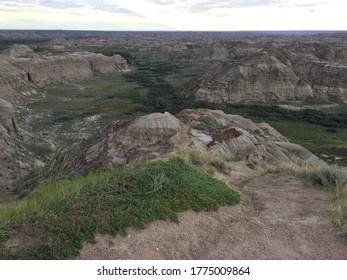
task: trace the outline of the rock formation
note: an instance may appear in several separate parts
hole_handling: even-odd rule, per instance
[[[129,70],[126,60],[119,55],[114,55],[110,57],[99,54],[87,52],[79,52],[57,55],[36,55],[29,47],[22,45],[14,45],[0,57],[0,97],[11,101],[11,94],[17,97],[13,90],[19,89],[25,85],[42,86],[46,84],[57,83],[66,83],[81,79],[87,78],[99,73],[106,74]],[[13,97],[12,99],[17,99]]]
[[[195,149],[220,155],[231,156],[237,156],[245,159],[251,157],[257,158],[260,162],[265,162],[269,164],[295,164],[300,166],[307,165],[316,165],[322,163],[319,159],[307,150],[298,145],[290,143],[277,131],[265,123],[257,124],[238,115],[228,115],[221,111],[202,109],[200,110],[185,110],[178,114],[178,118],[168,113],[155,113],[140,117],[134,120],[124,120],[118,121],[103,129],[98,136],[83,142],[78,146],[69,149],[57,159],[53,170],[58,174],[82,174],[91,170],[106,169],[155,158],[168,156],[189,149]],[[203,130],[201,124],[207,121],[212,127],[206,126]]]
[[[12,103],[18,103],[29,92],[34,92],[33,87],[41,86],[52,83],[66,83],[81,79],[90,77],[95,74],[107,74],[122,71],[128,71],[128,66],[125,60],[121,56],[117,55],[109,57],[99,54],[87,52],[81,52],[58,55],[39,55],[35,53],[28,47],[24,45],[13,45],[10,49],[6,50],[0,57],[0,171],[0,192],[9,189],[13,186],[13,182],[25,174],[31,169],[43,164],[40,157],[30,152],[31,148],[39,150],[50,150],[50,144],[42,140],[38,140],[30,134],[18,127],[14,118],[14,111]]]
[[[216,103],[225,103],[255,101],[279,101],[302,100],[312,97],[323,100],[330,101],[347,102],[347,67],[343,50],[341,50],[337,56],[334,51],[327,49],[312,51],[313,53],[296,53],[275,45],[271,46],[243,59],[242,61],[228,61],[217,63],[208,71],[191,83],[188,87],[187,92],[195,96],[200,100]],[[316,52],[320,58],[312,54]]]

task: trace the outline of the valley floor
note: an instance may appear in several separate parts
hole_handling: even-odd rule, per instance
[[[235,206],[222,207],[218,212],[199,212],[187,211],[179,216],[179,224],[165,221],[158,221],[151,224],[144,230],[129,229],[127,237],[102,235],[98,234],[96,244],[85,243],[80,255],[79,259],[347,259],[347,243],[332,222],[333,216],[331,201],[331,194],[325,191],[308,186],[301,180],[289,175],[267,174],[235,187],[241,192],[241,203]]]

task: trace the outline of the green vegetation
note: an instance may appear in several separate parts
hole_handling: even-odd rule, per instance
[[[189,164],[194,165],[201,169],[206,171],[208,174],[213,175],[214,169],[222,173],[226,174],[230,174],[231,169],[228,163],[234,161],[236,161],[240,158],[236,157],[228,156],[217,154],[212,154],[195,149],[188,149],[179,152],[179,156],[185,160]]]
[[[20,39],[0,39],[0,51],[9,47],[14,44],[23,44],[28,45],[37,44],[41,44],[46,42],[50,40],[51,39],[45,38],[22,38]]]
[[[193,149],[192,150],[184,151],[182,153],[183,158],[184,158],[190,163],[196,166],[201,167],[205,165],[209,162],[210,158],[206,155],[204,155],[201,151]],[[187,156],[184,156],[185,155]]]
[[[49,85],[39,90],[40,95],[31,98],[18,114],[19,123],[29,125],[26,129],[38,134],[42,132],[54,139],[58,147],[64,147],[94,134],[101,128],[121,118],[127,118],[154,112],[167,112],[176,113],[186,108],[201,107],[199,102],[195,104],[192,98],[185,97],[183,90],[183,84],[202,71],[205,66],[201,65],[185,64],[165,61],[165,57],[155,54],[142,55],[134,53],[127,53],[132,60],[133,68],[130,73],[97,76],[86,80],[66,85]],[[110,55],[121,52],[117,50],[104,50]]]
[[[178,222],[178,213],[191,209],[195,211],[212,211],[217,210],[219,206],[237,203],[240,198],[238,193],[228,187],[223,183],[187,165],[180,158],[173,158],[167,161],[154,161],[121,169],[99,174],[91,174],[85,177],[72,181],[65,180],[42,185],[24,201],[17,205],[8,206],[0,210],[0,259],[63,259],[76,257],[84,241],[94,242],[95,232],[108,233],[112,235],[125,234],[128,227],[144,228],[147,224],[159,219],[164,220],[168,219]],[[14,249],[6,246],[7,242],[11,242],[11,238],[19,239],[21,246]],[[25,238],[20,238],[25,233]]]
[[[202,116],[199,120],[199,122],[194,128],[201,130],[215,129],[219,129],[224,127],[219,124],[218,124],[216,120],[210,117],[206,116]]]
[[[47,135],[51,135],[55,142],[58,146],[66,147],[77,140],[85,138],[94,134],[101,128],[108,125],[114,121],[130,114],[136,115],[135,111],[144,105],[132,101],[139,96],[146,96],[146,89],[139,88],[136,83],[126,82],[121,73],[113,75],[108,75],[95,77],[75,84],[46,86],[40,90],[44,96],[36,96],[29,100],[25,106],[18,114],[19,122],[24,124],[28,123],[35,134],[39,134],[43,132]]]
[[[303,122],[275,121],[269,121],[269,124],[278,130],[282,134],[287,137],[289,141],[296,143],[301,145],[328,162],[346,166],[347,164],[347,128],[336,128],[335,132],[323,126],[310,124]]]
[[[210,165],[214,167],[220,172],[225,174],[229,174],[230,170],[226,163],[221,159],[217,158],[213,159],[209,162]]]
[[[132,71],[125,74],[127,81],[132,82],[136,82],[139,86],[148,89],[148,95],[140,101],[145,105],[141,108],[143,113],[159,112],[163,112],[167,111],[171,113],[175,114],[186,108],[197,108],[193,98],[186,96],[184,92],[184,84],[203,71],[207,67],[204,65],[195,65],[187,63],[178,63],[168,60],[168,57],[162,54],[152,53],[145,55],[139,53],[133,63],[137,67]]]

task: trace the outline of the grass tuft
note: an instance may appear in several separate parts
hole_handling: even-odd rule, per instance
[[[268,168],[267,172],[276,173],[281,173],[285,172],[299,177],[304,179],[310,184],[316,187],[320,187],[326,189],[324,190],[330,191],[334,194],[335,216],[334,221],[337,226],[341,228],[343,232],[347,235],[347,172],[346,168],[341,167],[333,165],[324,165],[316,167],[299,167],[292,165],[282,166],[272,167]]]

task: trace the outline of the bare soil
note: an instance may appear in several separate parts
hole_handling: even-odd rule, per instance
[[[179,224],[167,221],[158,221],[151,224],[144,230],[130,229],[126,237],[97,234],[97,244],[85,243],[80,255],[79,259],[347,259],[347,239],[341,236],[339,231],[333,224],[332,200],[330,194],[323,190],[307,186],[304,182],[292,176],[276,174],[268,174],[249,181],[237,187],[241,193],[241,203],[235,206],[223,207],[216,212],[202,212],[198,213],[191,211],[180,214]]]

